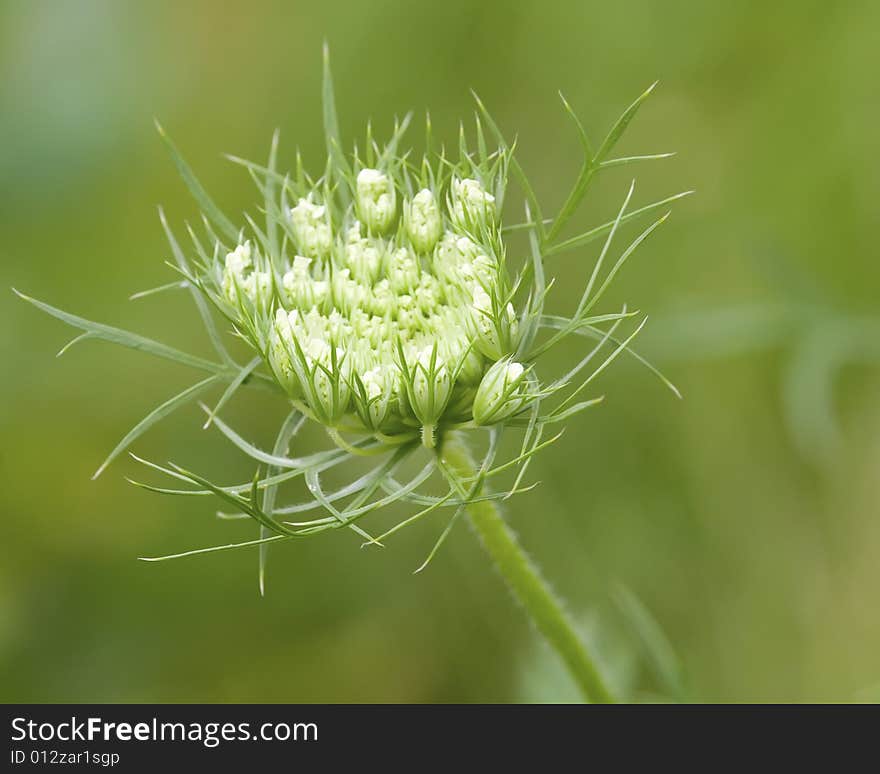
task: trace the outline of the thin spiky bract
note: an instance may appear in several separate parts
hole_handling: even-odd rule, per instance
[[[330,71],[325,61],[323,98],[327,161],[320,176],[310,177],[298,155],[292,172],[278,171],[278,134],[274,136],[266,166],[233,158],[247,169],[261,194],[262,223],[248,215],[237,226],[210,197],[160,126],[160,133],[203,214],[203,231],[189,230],[191,248],[184,250],[161,215],[177,270],[184,279],[155,290],[190,289],[217,355],[214,360],[194,356],[126,331],[88,321],[23,296],[37,306],[82,331],[75,341],[96,337],[186,364],[210,375],[161,404],[123,438],[98,472],[161,418],[220,385],[223,389],[213,408],[205,407],[207,421],[260,466],[251,482],[222,486],[177,465],[137,461],[187,485],[181,488],[141,485],[170,495],[212,495],[225,503],[224,517],[253,519],[261,530],[257,539],[174,554],[160,559],[260,545],[261,585],[267,545],[342,528],[354,531],[365,545],[379,545],[399,530],[443,508],[454,513],[428,557],[432,558],[466,505],[507,498],[520,491],[529,460],[560,436],[545,440],[545,430],[600,402],[601,398],[575,400],[622,351],[646,362],[629,347],[644,321],[623,337],[617,330],[636,316],[628,310],[600,313],[595,307],[629,256],[666,218],[661,216],[612,259],[615,238],[624,224],[665,207],[686,192],[631,210],[632,185],[616,218],[575,236],[562,236],[596,176],[603,170],[669,154],[611,158],[611,151],[651,89],[628,108],[595,151],[574,111],[562,100],[577,129],[585,157],[559,214],[547,219],[512,148],[478,98],[473,149],[462,130],[455,154],[433,150],[428,122],[426,149],[419,159],[402,147],[410,118],[397,122],[389,142],[379,146],[369,129],[362,149],[346,155],[340,139]],[[242,386],[260,386],[280,393],[289,409],[271,453],[253,446],[219,417],[220,411]],[[547,258],[605,238],[576,309],[568,316],[546,314],[545,307],[553,282],[546,272]],[[449,432],[488,431],[488,450],[472,477],[443,465],[435,451]],[[571,336],[593,338],[596,344],[560,378],[539,377],[539,358]],[[334,446],[301,456],[291,457],[288,450],[307,420],[324,426]],[[416,512],[376,538],[360,522],[394,502],[410,503]],[[218,312],[254,352],[247,364],[236,363],[226,348],[214,320]],[[366,472],[334,490],[325,489],[324,476],[363,456],[376,463]],[[519,451],[512,459],[496,462],[503,430],[523,431]],[[311,499],[284,504],[279,487],[297,479],[304,482]],[[425,446],[424,463],[410,479],[398,480],[408,461]],[[513,484],[490,494],[484,482],[512,470]],[[506,224],[505,211],[522,196],[525,221]],[[525,233],[529,249],[523,257],[510,255],[511,236]],[[424,486],[440,474],[446,493],[426,495]],[[303,521],[295,515],[312,511],[324,514]]]

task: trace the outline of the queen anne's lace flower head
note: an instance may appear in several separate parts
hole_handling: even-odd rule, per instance
[[[549,234],[543,224],[528,223],[530,254],[513,277],[507,262],[508,239],[501,215],[512,151],[504,144],[490,154],[478,124],[479,153],[469,153],[463,143],[458,162],[428,153],[416,167],[399,148],[404,126],[383,150],[368,137],[367,164],[357,155],[345,160],[333,138],[326,175],[314,181],[300,169],[281,183],[275,172],[262,172],[267,214],[267,230],[222,246],[197,282],[227,314],[237,331],[261,356],[296,407],[334,433],[371,434],[393,445],[415,434],[432,448],[448,429],[504,424],[519,421],[535,429],[554,415],[541,413],[541,403],[567,385],[587,361],[564,378],[542,386],[533,367],[537,357],[567,335],[597,330],[588,314],[608,282],[596,288],[592,277],[574,318],[544,318],[542,305],[549,286],[542,275]],[[538,334],[546,328],[557,331],[541,344]],[[586,404],[562,404],[564,414]],[[602,319],[622,320],[623,314]],[[548,231],[558,231],[560,219]]]
[[[309,177],[299,156],[289,175],[279,171],[275,143],[267,166],[244,162],[260,189],[262,217],[236,226],[210,198],[168,139],[164,138],[204,214],[204,234],[191,229],[192,251],[187,255],[163,220],[176,263],[195,297],[220,362],[213,362],[108,326],[98,325],[35,301],[38,306],[85,331],[83,338],[106,338],[212,373],[155,410],[116,447],[99,472],[140,433],[175,407],[214,386],[227,385],[208,419],[262,466],[253,483],[223,488],[181,469],[150,465],[218,496],[259,522],[264,535],[256,542],[305,536],[345,526],[374,542],[356,523],[365,514],[398,500],[419,503],[424,513],[517,492],[529,459],[548,443],[546,430],[599,401],[575,399],[618,354],[626,350],[635,333],[619,338],[618,329],[633,313],[599,313],[595,307],[627,258],[663,219],[650,226],[613,260],[611,244],[621,225],[678,197],[627,211],[632,188],[616,218],[576,236],[561,237],[594,177],[641,157],[608,158],[611,151],[647,92],[630,106],[595,152],[576,118],[586,156],[568,197],[555,217],[545,218],[527,178],[491,117],[479,101],[473,149],[462,130],[456,155],[433,149],[430,128],[422,157],[402,147],[409,118],[397,125],[387,145],[378,145],[369,130],[366,144],[347,156],[340,143],[329,75],[325,69],[324,112],[328,157],[320,178]],[[223,423],[216,413],[239,388],[252,383],[281,393],[290,406],[272,454],[253,446]],[[593,268],[575,272],[586,281],[579,302],[567,316],[544,311],[553,281],[545,276],[552,257],[597,239],[605,239]],[[457,431],[488,430],[489,443],[477,471],[463,478],[446,464],[447,439]],[[372,472],[329,494],[322,489],[321,474],[362,455],[384,455]],[[322,425],[336,446],[302,457],[286,457],[289,440],[306,419]],[[556,377],[546,378],[542,356],[564,339],[592,339],[581,358]],[[230,327],[254,352],[249,363],[237,363],[225,345],[206,300],[224,316]],[[315,502],[275,508],[277,484],[302,477]],[[402,485],[395,471],[422,446],[431,449],[427,467]],[[522,429],[520,453],[495,467],[502,429]],[[484,479],[506,470],[518,471],[508,492],[480,494]],[[416,491],[438,469],[450,487],[443,498]],[[284,515],[319,507],[330,515],[305,522],[288,522]]]
[[[347,208],[322,185],[296,191],[297,202],[282,225],[289,237],[289,254],[274,254],[245,240],[228,250],[219,266],[218,296],[239,331],[264,357],[288,395],[323,424],[395,436],[418,429],[426,446],[435,444],[437,431],[474,420],[473,395],[487,393],[487,388],[475,389],[496,361],[515,352],[518,327],[500,228],[496,221],[495,198],[477,179],[433,170],[432,185],[414,189],[402,163],[396,159],[386,170],[364,166],[354,175],[355,208]],[[506,418],[528,407],[526,394],[501,412],[483,412],[479,424],[490,424],[493,417]],[[487,169],[482,172],[496,187],[502,182]]]

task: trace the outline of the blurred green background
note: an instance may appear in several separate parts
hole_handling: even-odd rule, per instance
[[[880,5],[875,2],[432,2],[22,2],[0,2],[0,363],[0,700],[13,701],[498,701],[567,699],[571,692],[463,524],[425,574],[412,575],[442,527],[439,519],[406,531],[385,551],[364,551],[345,533],[282,546],[271,553],[267,597],[258,597],[254,550],[149,566],[134,558],[251,536],[253,527],[215,520],[213,502],[161,497],[129,486],[123,476],[145,476],[134,462],[123,458],[94,483],[89,476],[127,429],[159,402],[194,381],[185,369],[108,345],[86,341],[58,361],[52,356],[75,332],[12,297],[10,285],[86,317],[127,327],[194,352],[208,353],[205,337],[185,293],[128,302],[129,294],[173,279],[155,205],[162,202],[176,227],[196,211],[152,127],[157,116],[228,213],[252,207],[257,197],[245,173],[221,158],[222,151],[263,160],[273,128],[280,126],[285,164],[299,145],[312,169],[321,165],[320,41],[331,43],[343,134],[352,140],[370,117],[386,132],[395,113],[430,108],[438,134],[454,142],[457,122],[473,112],[469,88],[477,90],[509,134],[519,133],[520,156],[549,212],[560,204],[577,171],[579,147],[555,94],[561,88],[596,139],[649,82],[662,80],[619,148],[628,153],[678,150],[678,157],[638,168],[637,203],[696,188],[620,276],[607,308],[624,299],[652,317],[639,346],[682,388],[681,403],[632,360],[620,361],[595,387],[608,398],[601,408],[578,418],[560,443],[540,456],[530,471],[542,486],[510,502],[508,516],[559,592],[603,639],[612,660],[627,656],[610,591],[623,583],[651,610],[677,649],[694,697],[714,701],[871,699],[880,683],[880,400],[880,276],[877,246]],[[249,478],[253,467],[190,407],[137,441],[135,450],[154,460],[172,459],[231,482]],[[276,402],[241,393],[225,415],[251,439],[268,446],[283,412]],[[569,311],[598,247],[555,259],[554,310]],[[619,206],[634,167],[607,173],[575,220],[586,228]],[[655,689],[645,672],[633,675],[641,690]]]

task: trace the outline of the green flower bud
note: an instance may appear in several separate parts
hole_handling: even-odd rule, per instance
[[[366,294],[365,303],[372,313],[373,317],[380,319],[384,317],[396,315],[398,307],[398,296],[392,288],[389,280],[383,279],[374,285],[371,293]]]
[[[291,352],[293,348],[293,334],[290,319],[298,320],[298,312],[294,310],[288,314],[283,308],[277,308],[275,315],[275,321],[270,339],[269,360],[273,372],[281,385],[291,397],[297,398],[301,393],[291,359]]]
[[[330,284],[324,280],[315,280],[307,273],[303,276],[297,275],[295,268],[285,273],[282,279],[283,294],[288,303],[302,310],[308,310],[324,303],[330,292]],[[300,256],[296,256],[294,263],[300,260],[309,261]]]
[[[405,205],[404,212],[407,233],[414,249],[420,253],[431,253],[440,238],[443,226],[441,213],[433,194],[429,189],[422,189],[414,196],[413,200]]]
[[[478,387],[473,406],[473,417],[476,424],[481,425],[493,424],[507,418],[518,411],[526,404],[525,387],[525,369],[522,364],[508,359],[496,361],[489,369]]]
[[[237,304],[239,296],[239,289],[244,283],[246,274],[253,266],[251,246],[249,242],[245,242],[226,255],[222,283],[223,294],[230,303]]]
[[[395,392],[395,388],[399,380],[399,372],[395,365],[383,364],[366,371],[360,379],[362,390],[358,388],[355,392],[355,409],[366,427],[376,430],[380,429],[387,418]]]
[[[394,221],[396,213],[396,190],[388,176],[376,169],[364,168],[358,173],[356,182],[358,211],[359,217],[371,234],[383,234],[389,230]]]
[[[231,304],[236,305],[246,302],[267,312],[271,310],[274,290],[271,272],[254,269],[254,258],[260,259],[253,251],[249,242],[237,246],[234,251],[227,254],[225,261],[222,282],[223,295]]]
[[[383,264],[383,246],[375,241],[358,237],[347,244],[345,248],[345,259],[354,279],[365,284],[370,285],[376,281],[380,275]]]
[[[358,307],[353,304],[355,292],[354,288],[357,284],[352,281],[350,277],[350,271],[348,268],[335,270],[330,281],[330,294],[334,307],[344,313],[348,314]]]
[[[351,395],[349,383],[350,371],[343,349],[332,345],[324,338],[315,337],[308,340],[303,349],[309,376],[307,389],[313,408],[320,418],[329,426],[335,425],[347,411]]]
[[[427,446],[433,446],[433,434],[434,428],[444,411],[451,395],[453,384],[449,367],[438,355],[438,346],[435,340],[434,346],[426,346],[414,353],[407,368],[408,377],[406,387],[410,405],[415,416],[423,424],[423,440]]]
[[[240,286],[245,295],[252,303],[261,304],[268,306],[271,300],[272,292],[272,277],[269,272],[261,271],[254,271],[244,279]]]
[[[312,259],[302,256],[295,256],[291,269],[284,274],[281,281],[282,289],[282,294],[289,305],[300,308],[308,308],[312,305],[306,303],[306,299],[313,295],[312,285],[313,281],[309,269]]]
[[[406,248],[399,248],[388,255],[388,279],[391,289],[396,293],[407,293],[411,291],[418,285],[420,278],[420,266],[417,258]]]
[[[473,304],[468,324],[469,329],[475,338],[475,344],[479,351],[492,360],[497,360],[509,352],[516,333],[517,325],[515,311],[510,303],[503,309],[496,309],[492,298],[481,285],[477,284],[472,288],[472,300]]]
[[[290,210],[292,227],[298,248],[302,254],[311,258],[324,258],[330,254],[333,242],[332,231],[327,219],[327,211],[325,206],[312,203],[311,195],[307,198],[300,198],[296,206]]]
[[[474,231],[483,226],[494,223],[495,217],[495,197],[487,192],[477,180],[471,179],[453,179],[451,190],[451,215],[457,226],[468,231]]]

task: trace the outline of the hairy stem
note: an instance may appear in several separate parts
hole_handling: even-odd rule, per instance
[[[525,609],[535,625],[565,663],[571,675],[577,683],[586,701],[611,704],[614,700],[596,664],[579,636],[561,602],[549,587],[535,564],[522,547],[515,534],[507,524],[495,502],[485,500],[469,504],[467,510],[470,520],[481,541],[514,596]],[[476,464],[463,438],[457,433],[444,440],[441,452],[443,463],[459,478],[470,478],[476,473]]]

